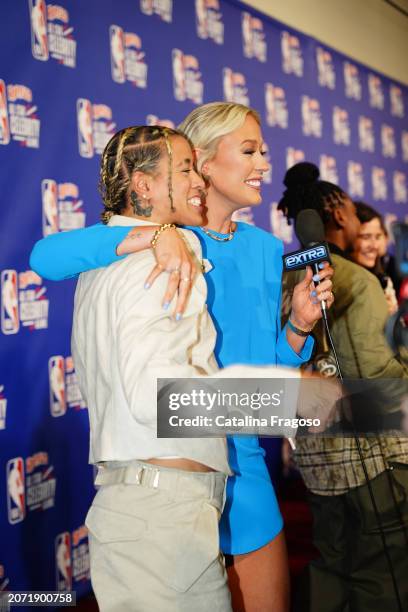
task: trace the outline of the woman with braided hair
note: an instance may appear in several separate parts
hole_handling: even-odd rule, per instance
[[[82,273],[76,289],[72,341],[72,351],[81,392],[88,405],[91,432],[90,461],[98,466],[96,482],[100,486],[85,521],[89,531],[91,579],[101,612],[145,611],[170,612],[182,610],[204,612],[210,609],[231,612],[225,569],[219,550],[218,519],[222,510],[226,476],[230,474],[225,438],[161,439],[156,438],[156,378],[210,375],[218,370],[213,355],[216,333],[206,308],[206,284],[202,274],[197,274],[183,321],[177,322],[160,304],[163,276],[149,292],[144,289],[142,282],[155,260],[151,250],[143,250],[104,268]],[[162,234],[179,224],[199,225],[204,221],[203,191],[204,183],[195,170],[190,142],[178,131],[165,128],[141,126],[122,129],[108,143],[102,156],[100,188],[104,204],[103,222],[110,227],[140,228],[148,224],[154,227],[152,249]],[[189,230],[181,230],[197,268],[202,263],[199,240]],[[191,277],[181,278],[182,283],[191,284]]]
[[[206,275],[208,290],[207,303],[217,331],[215,354],[219,365],[223,367],[236,363],[259,365],[272,364],[297,367],[309,359],[313,345],[309,332],[321,315],[319,300],[328,299],[330,305],[333,299],[330,293],[332,269],[327,266],[320,272],[321,284],[314,289],[311,269],[295,290],[290,321],[281,331],[280,314],[282,261],[283,244],[269,233],[243,223],[234,223],[231,218],[235,211],[246,206],[260,205],[263,176],[268,169],[258,112],[236,103],[213,102],[196,108],[184,121],[181,127],[194,144],[198,167],[207,184],[206,212],[207,222],[204,228],[193,228],[200,241],[204,256],[214,266]],[[250,612],[287,612],[289,603],[288,570],[282,519],[264,458],[264,453],[256,436],[228,437],[228,457],[234,476],[228,479],[226,505],[220,525],[221,550],[233,557],[228,571],[234,610]],[[131,230],[100,226],[50,236],[35,245],[31,260],[32,267],[44,277],[56,280],[74,275],[86,269],[96,268],[117,261],[126,253],[150,248],[152,227]],[[159,236],[156,247],[157,264],[147,279],[148,288],[164,276],[162,272],[174,266],[181,267],[181,277],[193,267],[175,230],[168,230]],[[188,288],[171,275],[162,306],[171,302],[179,322],[183,320],[181,313],[187,304]],[[178,298],[173,297],[179,285]]]

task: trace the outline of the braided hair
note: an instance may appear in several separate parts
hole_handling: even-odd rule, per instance
[[[339,187],[332,183],[325,181],[319,179],[320,173],[317,166],[309,162],[300,162],[288,169],[285,175],[283,183],[287,187],[278,205],[278,209],[282,211],[289,221],[296,218],[299,212],[304,209],[314,209],[320,216],[325,225],[331,220],[333,210],[343,205],[344,199],[348,197],[346,193]]]
[[[103,223],[107,224],[110,218],[116,214],[120,214],[128,206],[130,184],[133,172],[140,171],[153,175],[164,153],[167,152],[168,162],[168,192],[171,209],[174,211],[172,185],[172,149],[170,137],[178,135],[186,139],[185,135],[179,130],[158,126],[134,126],[122,129],[113,136],[107,144],[101,158],[99,189],[104,205],[104,209],[101,216]],[[137,196],[132,193],[132,199]]]

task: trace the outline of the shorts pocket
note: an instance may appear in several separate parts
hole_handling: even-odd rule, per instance
[[[160,537],[160,527],[155,536],[160,538],[160,544],[158,552],[158,566],[161,570],[162,579],[171,587],[180,592],[186,592],[200,577],[219,556],[220,551],[219,546],[218,512],[216,508],[207,502],[202,502],[199,507],[189,518],[181,523],[176,522],[171,531],[167,528],[167,533],[163,532]]]
[[[109,543],[129,541],[134,541],[140,539],[147,530],[147,522],[138,517],[110,510],[101,506],[92,505],[86,517],[85,524],[92,535],[102,544]]]

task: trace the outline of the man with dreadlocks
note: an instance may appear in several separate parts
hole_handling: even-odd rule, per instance
[[[314,520],[314,542],[320,553],[320,558],[310,564],[307,590],[297,608],[303,612],[386,612],[408,610],[408,538],[408,438],[379,436],[360,438],[367,475],[379,512],[391,564],[387,562],[367,481],[354,437],[316,437],[298,440],[296,452],[297,463],[310,494],[310,503]],[[333,282],[334,304],[328,315],[333,339],[344,378],[378,379],[400,379],[398,386],[408,377],[408,370],[387,345],[383,330],[388,315],[387,304],[377,277],[348,259],[348,252],[352,250],[360,225],[354,204],[345,192],[336,185],[319,179],[319,169],[311,163],[302,162],[289,169],[284,178],[286,189],[278,206],[289,220],[294,220],[302,209],[316,209],[324,224],[326,240],[329,244],[334,271]],[[315,332],[320,363],[327,364],[330,360],[323,326]],[[299,281],[299,273],[288,273],[284,281],[285,306],[289,304],[294,284]],[[313,364],[319,365],[317,356]]]

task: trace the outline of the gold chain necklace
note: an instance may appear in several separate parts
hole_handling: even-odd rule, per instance
[[[215,234],[210,230],[210,231],[202,227],[198,228],[202,231],[208,236],[214,240],[221,242],[226,242],[230,241],[234,237],[235,229],[236,228],[232,229],[232,222],[231,222],[229,227],[228,236],[224,237],[220,237]]]

